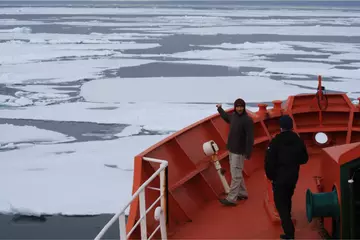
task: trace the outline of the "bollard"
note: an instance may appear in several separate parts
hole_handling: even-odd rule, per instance
[[[281,111],[282,110],[281,103],[282,105],[282,101],[280,100],[275,100],[271,102],[275,105],[274,106],[273,109],[277,111]]]

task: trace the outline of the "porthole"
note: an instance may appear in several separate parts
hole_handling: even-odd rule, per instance
[[[320,145],[324,145],[328,143],[329,142],[329,138],[327,134],[323,132],[319,132],[315,134],[315,139],[316,143]]]

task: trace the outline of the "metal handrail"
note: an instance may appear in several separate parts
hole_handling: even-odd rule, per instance
[[[145,181],[133,195],[130,201],[124,206],[120,212],[114,215],[98,234],[95,238],[95,240],[100,240],[103,236],[114,223],[118,218],[119,220],[120,239],[127,239],[140,223],[141,235],[141,239],[148,239],[147,237],[146,214],[155,206],[158,201],[161,201],[160,206],[156,208],[155,213],[155,219],[161,223],[159,225],[151,235],[149,239],[160,229],[162,239],[167,239],[166,222],[165,216],[166,200],[165,196],[166,188],[166,179],[165,170],[168,165],[168,161],[159,159],[144,157],[141,159],[143,160],[151,162],[159,163],[160,165],[159,169],[153,173],[151,177]],[[125,211],[130,205],[139,195],[140,219],[136,222],[131,230],[126,235]],[[145,203],[145,190],[150,183],[160,174],[160,188],[148,187],[151,189],[160,191],[160,196],[147,210]]]

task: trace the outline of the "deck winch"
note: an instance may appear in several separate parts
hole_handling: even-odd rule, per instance
[[[308,221],[309,222],[311,222],[314,217],[339,217],[340,213],[340,209],[338,197],[336,188],[334,188],[333,191],[329,192],[312,193],[310,189],[307,189],[306,194],[306,213]]]

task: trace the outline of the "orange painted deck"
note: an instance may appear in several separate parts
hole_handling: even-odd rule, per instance
[[[279,235],[283,233],[280,225],[271,223],[264,207],[264,197],[266,189],[263,170],[258,170],[245,180],[249,194],[249,200],[241,201],[234,207],[223,206],[217,199],[206,204],[193,219],[191,222],[178,227],[174,232],[169,234],[169,239],[279,239]],[[312,177],[318,175],[320,168],[318,155],[312,155],[308,163],[301,168],[300,175],[297,187],[293,197],[293,216],[296,220],[295,226],[296,232],[295,238],[300,239],[321,239],[317,221],[308,224],[306,217],[305,202],[305,193],[307,188],[311,188],[312,192],[316,192],[316,184]]]

